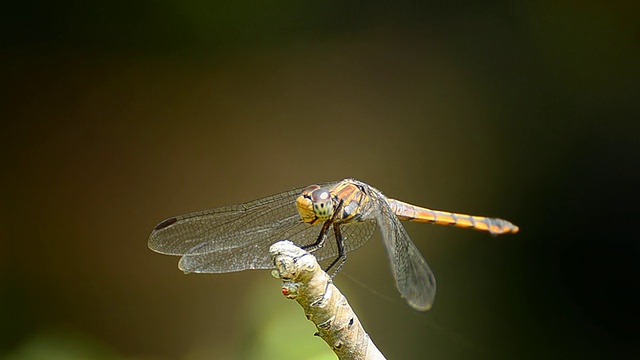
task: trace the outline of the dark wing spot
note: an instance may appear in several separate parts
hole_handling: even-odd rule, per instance
[[[158,224],[154,229],[155,230],[160,230],[165,228],[168,227],[176,222],[177,222],[177,218],[170,218],[168,219],[167,219]]]

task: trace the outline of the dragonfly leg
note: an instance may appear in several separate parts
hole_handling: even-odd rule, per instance
[[[328,236],[329,229],[331,226],[337,219],[338,214],[342,211],[343,200],[341,200],[334,212],[333,216],[323,224],[321,231],[317,240],[313,243],[308,245],[302,246],[302,250],[303,249],[309,252],[313,252],[324,246],[324,244]]]
[[[330,275],[332,278],[339,272],[342,267],[346,262],[347,255],[345,251],[344,240],[341,234],[339,224],[334,224],[333,228],[337,246],[338,248],[338,255],[328,267],[325,271],[328,272],[333,267],[337,264],[337,265]]]
[[[329,229],[331,226],[331,220],[327,220],[323,225],[319,236],[315,242],[311,244],[303,246],[301,248],[309,252],[313,252],[317,250],[323,246],[327,238]]]

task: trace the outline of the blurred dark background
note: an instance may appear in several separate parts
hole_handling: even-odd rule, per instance
[[[638,5],[631,2],[507,1],[391,2],[298,2],[294,1],[239,2],[182,1],[15,2],[4,5],[0,18],[1,112],[0,357],[10,359],[322,359],[334,357],[295,304],[280,296],[279,282],[263,271],[216,275],[183,275],[176,267],[178,258],[158,255],[147,249],[147,236],[156,223],[171,215],[247,201],[306,184],[352,177],[366,181],[392,197],[434,208],[509,219],[521,227],[519,235],[495,237],[473,231],[411,223],[406,228],[438,277],[438,294],[432,311],[416,313],[396,293],[379,236],[352,255],[336,282],[348,297],[372,338],[389,359],[639,358],[640,252],[636,188],[640,179],[639,85],[640,33]]]

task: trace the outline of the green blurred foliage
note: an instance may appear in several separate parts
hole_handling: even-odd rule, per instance
[[[19,348],[15,349],[4,358],[7,360],[77,360],[85,359],[106,360],[123,360],[127,358],[118,355],[106,345],[85,333],[66,329],[59,327],[52,328],[33,334],[22,343]]]

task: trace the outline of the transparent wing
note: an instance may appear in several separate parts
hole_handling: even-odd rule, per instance
[[[296,222],[294,217],[297,213],[295,205],[295,199],[301,192],[303,187],[242,204],[211,209],[170,218],[157,225],[150,235],[148,242],[149,248],[157,252],[173,255],[180,255],[210,252],[215,250],[241,246],[242,244],[256,242],[256,234],[273,232],[281,222],[289,226]]]
[[[311,226],[302,222],[296,212],[295,217],[291,216],[278,222],[279,227],[268,228],[244,228],[240,231],[228,234],[221,238],[203,243],[183,256],[179,263],[179,268],[186,272],[211,273],[233,272],[249,269],[261,269],[274,268],[269,253],[269,247],[275,242],[286,239],[293,241],[299,245],[312,243],[316,240],[320,230],[320,226]]]
[[[207,252],[188,253],[182,257],[179,263],[179,268],[186,272],[211,273],[217,273],[239,271],[250,269],[268,269],[273,268],[273,263],[268,250],[273,243],[285,239],[290,240],[300,247],[314,243],[317,239],[321,230],[321,226],[311,226],[299,221],[295,224],[284,224],[278,231],[274,231],[267,234],[259,234],[260,241],[246,242],[234,247],[220,248]],[[368,221],[340,225],[347,252],[353,251],[370,239],[375,229],[375,222]],[[324,265],[323,259],[329,261],[334,259],[338,253],[336,242],[333,231],[330,231],[324,246],[312,253]]]
[[[305,187],[302,187],[246,203],[218,208],[179,216],[165,220],[155,227],[149,238],[148,244],[152,250],[166,254],[183,256],[178,266],[185,272],[197,272],[214,273],[238,271],[248,269],[264,269],[273,267],[268,250],[273,243],[287,238],[300,246],[311,244],[317,240],[321,227],[308,225],[302,222],[296,208],[295,201]],[[374,230],[373,222],[343,224],[341,228],[347,251],[355,250],[370,238]],[[331,230],[326,245],[313,253],[320,260],[328,259],[337,256],[337,247]],[[336,182],[319,184],[324,187],[332,187]]]
[[[376,206],[373,213],[379,228],[390,259],[391,266],[398,290],[410,305],[417,310],[425,311],[430,309],[434,301],[436,289],[436,283],[435,278],[426,261],[414,244],[403,226],[386,201],[384,195],[370,187],[372,189]]]

